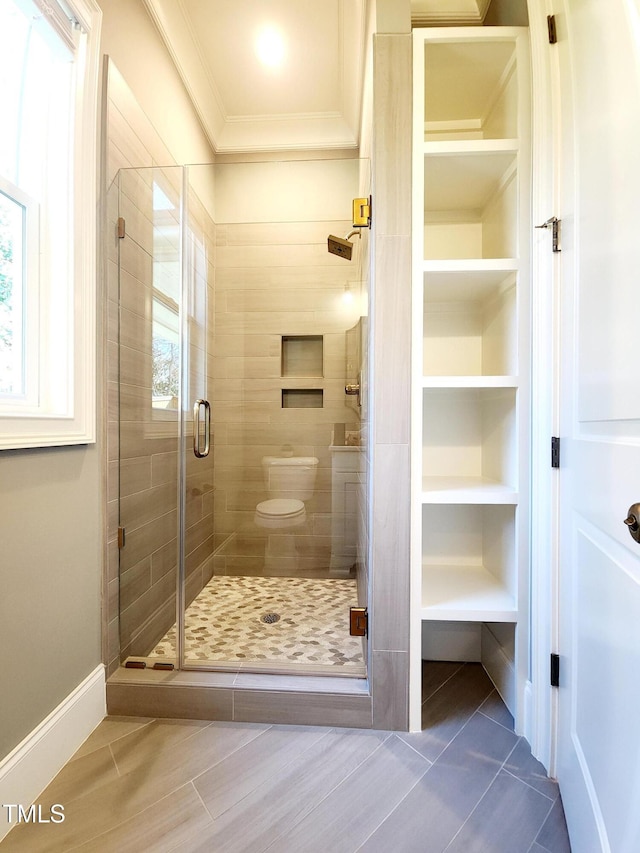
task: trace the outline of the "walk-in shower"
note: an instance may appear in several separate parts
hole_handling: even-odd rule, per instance
[[[117,374],[118,452],[108,475],[119,496],[119,621],[121,662],[128,665],[365,676],[367,660],[366,637],[349,635],[351,607],[367,607],[367,351],[368,231],[364,229],[348,266],[326,251],[327,233],[349,231],[351,198],[368,192],[368,162],[357,159],[279,162],[228,162],[211,165],[120,170],[112,191],[111,216],[117,213],[118,323],[118,346],[110,355],[110,365]],[[358,385],[358,397],[345,391]]]

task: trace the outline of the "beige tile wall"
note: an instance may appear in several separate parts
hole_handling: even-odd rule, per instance
[[[390,34],[374,36],[374,113],[372,150],[375,261],[372,285],[373,321],[371,354],[375,381],[373,432],[371,451],[372,504],[371,523],[372,621],[370,641],[373,702],[373,725],[383,728],[405,730],[408,726],[408,683],[410,572],[409,556],[410,490],[410,439],[411,219],[411,121],[412,99],[411,34]]]
[[[299,558],[294,571],[305,574],[328,568],[331,548],[331,442],[334,423],[346,424],[348,429],[357,429],[360,418],[345,396],[346,368],[346,331],[357,323],[362,305],[360,300],[361,274],[357,244],[351,264],[327,253],[327,235],[346,233],[350,222],[217,224],[215,335],[213,414],[215,437],[216,534],[222,545],[216,559],[216,574],[262,574],[264,570],[264,553],[268,538],[271,549],[278,547],[278,534],[254,525],[255,506],[267,498],[261,461],[264,456],[280,456],[287,444],[297,456],[316,456],[319,461],[314,497],[306,503],[308,524],[295,532]],[[323,407],[282,408],[282,390],[323,390]],[[282,336],[312,336],[308,351],[303,341],[297,340],[283,377]],[[317,366],[318,336],[322,336],[323,358],[320,372]],[[347,286],[355,296],[349,307],[343,298]],[[289,574],[294,567],[282,561],[281,574]],[[301,404],[312,402],[302,395]]]

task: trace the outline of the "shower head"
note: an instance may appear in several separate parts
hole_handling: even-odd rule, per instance
[[[360,230],[353,230],[344,239],[329,234],[328,241],[328,251],[331,253],[350,261],[352,257],[353,243],[349,241],[349,238],[357,234],[361,238]]]

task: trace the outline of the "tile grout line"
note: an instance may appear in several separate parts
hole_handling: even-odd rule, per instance
[[[432,764],[434,764],[442,755],[445,750],[450,746],[453,741],[467,725],[470,721],[474,714],[479,712],[479,709],[486,700],[489,694],[481,700],[476,708],[471,712],[466,720],[454,735],[449,740],[438,754],[433,760]],[[410,744],[402,738],[403,742],[410,746]],[[411,734],[413,733],[408,733]],[[419,750],[414,750],[417,751]],[[418,753],[421,754],[423,753]],[[422,756],[425,757],[427,756]],[[431,759],[426,759],[429,760]]]
[[[549,817],[555,805],[555,801],[553,801],[550,806],[549,809],[541,823],[538,829],[534,838],[533,843],[537,843],[536,840],[541,831]],[[539,845],[542,847],[544,845]]]
[[[171,747],[172,749],[178,747],[202,732],[208,730],[212,726],[215,721],[186,720],[179,718],[154,718],[148,725],[155,723],[161,724],[168,721],[173,721],[181,723],[200,722],[206,722],[207,724],[198,728],[190,734],[183,738]],[[116,759],[111,748],[111,744],[109,744],[110,750],[120,778],[124,778],[134,771],[130,771],[123,776],[120,772]],[[140,731],[140,729],[138,729],[130,734]]]
[[[107,830],[84,840],[83,844],[93,840],[115,829],[128,821],[137,817],[152,806],[172,795],[185,786],[193,783],[193,779],[186,780],[161,797],[138,811],[124,820],[116,823]],[[210,728],[216,721],[209,721],[207,725],[199,729],[191,735],[181,740],[179,744],[183,743],[199,733]],[[118,778],[122,779],[126,779],[127,776],[136,771],[134,769],[123,775],[121,774],[111,750],[110,749],[116,768],[118,774]],[[269,726],[270,727],[262,731],[254,738],[246,743],[250,743],[266,731],[273,726]],[[247,744],[243,744],[243,745],[233,750],[229,755],[233,754]],[[222,762],[218,761],[211,765],[207,770]],[[82,799],[83,795],[75,799]],[[158,719],[151,721],[154,722],[158,722]]]
[[[513,753],[522,738],[518,736],[513,732],[517,739],[512,748],[509,752],[481,795],[478,799],[474,807],[460,826],[452,838],[443,852],[444,853],[449,849],[457,836],[459,835],[463,828],[470,819],[482,801],[504,767],[509,758]]]
[[[421,706],[423,705],[437,693],[441,689],[465,666],[464,661],[448,678],[437,687],[426,697],[421,701]]]
[[[500,722],[481,710],[482,705],[478,708],[477,712],[484,716],[487,719],[495,723],[500,726],[507,731],[512,733],[516,733],[515,732],[513,727],[509,728]]]
[[[515,779],[523,784],[527,787],[544,797],[550,801],[553,806],[556,801],[557,797],[553,799],[546,794],[517,775],[505,767],[503,767],[504,772],[511,776]]]
[[[88,838],[84,838],[82,843],[71,848],[67,848],[70,853],[75,850],[81,850],[86,845],[108,835],[110,833],[129,822],[138,818],[146,811],[156,806],[175,794],[175,793],[191,784],[192,783],[188,782],[183,784],[146,806],[135,814],[99,833]]]
[[[378,830],[396,811],[414,789],[425,777],[433,765],[432,762],[429,767],[427,767],[424,773],[420,776],[397,804],[376,826],[373,830],[353,852],[357,853]]]
[[[147,722],[141,724],[130,732],[122,734],[102,746],[110,746],[123,738],[124,738],[148,726],[157,720],[147,718]],[[103,747],[96,747],[83,755],[75,757],[75,753],[69,761],[69,764],[93,754]],[[103,719],[99,725],[110,719],[108,713]],[[82,745],[78,748],[81,749]]]
[[[528,787],[550,800],[553,806],[554,805],[559,795],[559,787],[556,781],[555,783],[557,788],[556,797],[553,799],[525,781],[512,772],[505,766],[508,760],[518,746],[523,740],[528,744],[528,742],[524,736],[516,736],[519,738],[513,748],[505,759],[500,769],[511,776],[524,784]],[[549,781],[555,781],[553,780],[549,779]]]
[[[388,735],[370,754],[365,757],[356,765],[320,799],[317,803],[290,826],[287,828],[286,833],[290,832],[298,826],[302,821],[307,819],[329,796],[358,770],[360,766],[375,755],[391,737],[393,733],[388,733]],[[281,833],[260,853],[266,853],[274,847],[285,835]]]
[[[108,746],[112,759],[118,778],[122,778],[122,775],[114,754],[113,751],[111,743]]]
[[[428,758],[415,747],[413,745],[402,738],[401,734],[395,733],[395,736],[405,745],[411,749],[422,758],[430,764],[430,767],[433,766],[438,759],[442,755],[442,751],[433,761]]]
[[[473,815],[502,770],[502,766],[501,766],[491,780],[480,797],[478,799],[474,807],[460,826],[446,847],[443,852],[444,853],[449,849],[464,827],[469,821]],[[511,754],[512,750],[509,754]]]
[[[215,823],[215,818],[211,814],[200,794],[193,780],[189,784],[193,789],[198,799],[202,805],[206,813],[209,817],[212,824]]]
[[[461,832],[466,824],[467,824],[487,794],[489,789],[502,771],[509,775],[514,779],[539,794],[546,796],[508,771],[504,766],[522,739],[520,736],[513,748],[509,753],[480,798],[478,800],[476,804],[447,846],[443,852],[444,853],[449,850],[455,839]],[[535,843],[537,836],[544,825],[554,805],[555,801],[550,801],[550,805],[548,810],[539,826],[531,844]],[[544,797],[548,800],[550,798]]]
[[[550,850],[535,839],[534,839],[527,853],[531,853],[534,849],[535,845],[544,853],[553,853]]]
[[[281,766],[278,772],[283,771],[293,763],[303,757],[305,753],[321,742],[333,732],[337,732],[335,728],[330,728],[321,735],[300,752],[292,756],[289,761]],[[220,817],[228,811],[238,805],[262,786],[265,782],[261,782],[257,787],[253,788],[245,794],[238,800],[226,808],[218,817]],[[191,784],[195,787],[195,782],[210,771],[217,764],[212,766],[203,771],[191,780]],[[238,748],[240,750],[257,740],[257,737]],[[221,763],[233,755],[238,751],[238,749],[224,758]],[[217,819],[211,815],[213,822]],[[260,734],[263,734],[270,729],[268,729]]]
[[[223,762],[227,759],[239,752],[246,746],[256,741],[261,736],[273,728],[273,724],[264,724],[268,727],[257,733],[256,736],[236,747],[230,752],[222,758],[209,765],[206,769],[189,779],[189,782],[195,782],[198,778]],[[238,724],[238,721],[233,721],[232,719],[231,724]],[[221,722],[219,721],[212,721],[212,725],[215,722]],[[254,725],[256,724],[249,723],[249,725]],[[241,720],[239,724],[243,724]],[[205,729],[209,728],[208,725]]]

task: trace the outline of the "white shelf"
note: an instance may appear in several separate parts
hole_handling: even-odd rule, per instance
[[[481,155],[488,155],[501,152],[506,153],[517,154],[520,142],[516,139],[474,139],[472,140],[448,140],[426,141],[423,150],[425,157],[436,156]]]
[[[427,259],[423,261],[423,269],[425,273],[435,273],[452,274],[461,273],[467,275],[474,272],[482,272],[499,274],[510,271],[518,271],[518,260],[514,258],[468,258],[462,259],[454,258],[446,259]]]
[[[422,570],[423,587],[422,600],[422,620],[462,621],[516,622],[518,617],[514,598],[498,579],[482,566],[476,565],[434,565],[424,564]]]
[[[518,388],[518,378],[515,376],[501,375],[472,375],[468,376],[446,375],[441,376],[424,376],[422,382],[422,387],[426,389],[439,388]]]
[[[425,211],[482,211],[512,173],[516,166],[517,152],[512,150],[501,150],[477,151],[472,150],[462,153],[451,152],[434,154],[426,158],[424,177],[424,191]]]
[[[422,486],[422,504],[487,504],[516,505],[518,501],[518,492],[511,487],[502,483],[482,477],[436,477],[424,476]]]
[[[518,269],[518,260],[513,258],[505,258],[491,259],[475,258],[469,259],[424,260],[423,265],[423,276],[425,304],[443,302],[460,302],[479,303],[498,292],[512,281]]]

